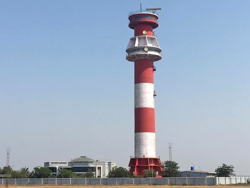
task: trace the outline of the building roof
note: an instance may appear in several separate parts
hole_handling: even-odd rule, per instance
[[[76,158],[70,161],[71,162],[84,162],[88,163],[95,162],[95,160],[87,157],[85,156],[81,156],[78,158]]]
[[[184,171],[178,171],[181,172],[185,172],[198,173],[203,173],[216,174],[216,172],[202,171],[191,170],[188,170]]]

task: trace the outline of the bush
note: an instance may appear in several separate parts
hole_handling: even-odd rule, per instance
[[[120,167],[116,168],[115,168],[110,171],[108,175],[109,178],[118,177],[129,177],[130,175],[130,173],[126,168]]]
[[[144,176],[144,178],[149,177],[156,177],[156,175],[154,171],[155,170],[149,169],[151,170],[143,170]]]

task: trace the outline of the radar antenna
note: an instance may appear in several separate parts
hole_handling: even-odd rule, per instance
[[[153,14],[154,12],[155,14],[156,10],[161,10],[161,8],[146,8],[146,11],[152,11]]]

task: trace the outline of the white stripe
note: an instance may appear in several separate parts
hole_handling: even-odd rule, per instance
[[[145,132],[141,132],[143,133],[135,133],[135,158],[150,157],[156,158],[155,139],[155,133]]]
[[[136,84],[135,85],[135,90],[134,88],[135,94],[134,93],[135,100],[134,98],[135,108],[139,108],[143,107],[154,108],[154,84],[150,83],[138,83]]]

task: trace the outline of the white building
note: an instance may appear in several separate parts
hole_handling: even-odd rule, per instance
[[[53,161],[47,162],[44,163],[44,167],[48,168],[53,171],[52,172],[53,175],[57,175],[60,170],[63,169],[67,169],[77,174],[81,174],[91,171],[94,173],[95,177],[106,178],[111,170],[116,166],[115,162],[111,162],[95,160],[87,157],[85,156],[81,156],[78,158],[76,158],[68,162]]]
[[[214,177],[216,176],[216,172],[200,171],[192,170],[188,170],[186,171],[180,171],[179,173],[180,177]]]
[[[51,161],[49,162],[44,162],[44,167],[48,168],[52,171],[52,175],[55,175],[56,176],[60,169],[64,167],[68,167],[68,162],[62,161]]]

